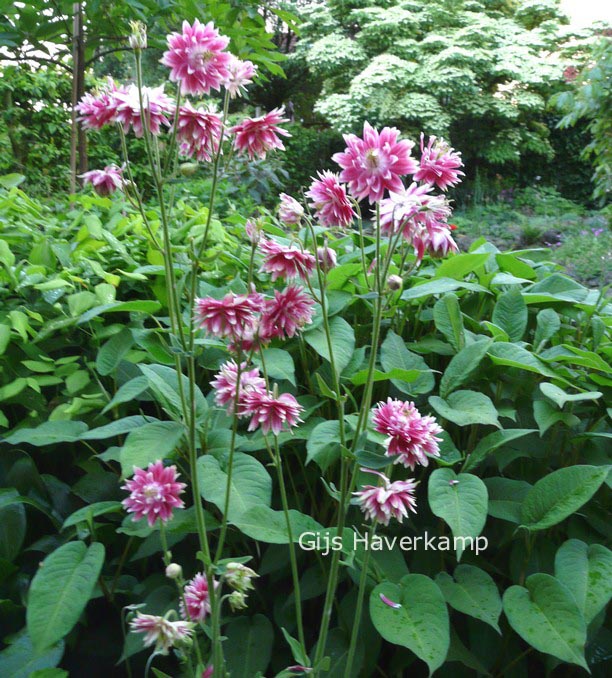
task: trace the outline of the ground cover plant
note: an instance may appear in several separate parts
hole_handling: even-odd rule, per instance
[[[4,177],[1,195],[0,425],[4,428],[0,458],[1,675],[299,676],[442,675],[607,675],[611,645],[605,617],[612,586],[612,554],[608,551],[611,306],[605,294],[565,276],[542,247],[506,251],[480,237],[458,253],[446,191],[462,179],[461,155],[438,137],[403,138],[395,128],[363,126],[332,159],[339,171],[320,173],[300,197],[280,194],[278,211],[231,212],[232,161],[264,163],[284,149],[284,111],[230,121],[229,106],[255,78],[254,65],[229,55],[228,40],[212,25],[195,21],[170,34],[163,58],[170,82],[155,88],[143,81],[141,59],[147,36],[139,24],[131,37],[138,81],[128,86],[110,81],[83,99],[77,109],[86,127],[115,129],[124,155],[85,175],[86,191],[52,208],[27,198],[16,176]],[[204,205],[189,192],[190,174],[207,170],[209,195]],[[135,137],[143,141],[147,163],[136,178],[129,151]],[[214,90],[224,93],[220,111],[209,105]]]

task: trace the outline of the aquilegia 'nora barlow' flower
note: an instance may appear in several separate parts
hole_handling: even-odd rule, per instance
[[[421,137],[421,152],[420,167],[414,175],[414,180],[436,185],[443,190],[460,182],[460,177],[464,174],[459,168],[463,166],[460,153],[455,151],[442,139],[438,139],[434,136],[430,137],[428,145],[424,148],[424,136],[422,132]]]
[[[236,150],[241,153],[246,152],[251,160],[255,158],[265,159],[267,152],[276,149],[285,150],[284,146],[278,135],[291,136],[289,132],[277,126],[288,120],[284,118],[284,107],[274,109],[268,113],[257,118],[248,118],[241,123],[231,128],[230,132],[235,134],[234,145]]]
[[[418,168],[416,161],[411,156],[411,150],[415,143],[407,140],[398,140],[399,129],[385,127],[380,133],[365,122],[362,139],[353,134],[343,135],[347,146],[344,152],[334,154],[331,158],[341,166],[340,180],[348,183],[350,192],[358,201],[367,197],[371,204],[382,199],[385,190],[396,191],[402,187],[401,176],[414,173]]]
[[[171,124],[168,116],[175,111],[174,102],[165,94],[162,85],[156,88],[142,87],[142,101],[145,120],[150,132],[154,135],[160,135],[162,125],[169,127]],[[132,83],[127,89],[118,91],[114,95],[117,105],[115,120],[123,125],[127,133],[132,127],[137,138],[143,136],[140,99],[138,87]]]
[[[130,621],[130,627],[133,632],[145,634],[143,641],[146,648],[155,644],[155,651],[164,654],[168,654],[169,649],[174,646],[179,642],[189,638],[193,632],[193,624],[183,621],[169,621],[163,617],[145,614],[137,612],[136,616]]]
[[[227,410],[229,414],[233,414],[236,400],[236,389],[238,381],[240,385],[238,393],[238,406],[239,410],[242,408],[246,394],[253,391],[265,392],[266,386],[265,379],[262,378],[257,368],[249,370],[245,361],[241,365],[240,376],[238,380],[238,366],[235,361],[231,360],[222,365],[219,372],[211,382],[211,385],[215,392],[215,402],[218,406],[223,407],[227,406]]]
[[[251,83],[257,71],[257,67],[252,62],[247,60],[243,61],[231,54],[231,59],[227,66],[228,76],[224,83],[226,89],[232,99],[242,94],[242,91]]]
[[[287,225],[291,225],[298,224],[304,214],[304,210],[301,204],[292,197],[284,193],[280,193],[280,204],[278,210],[278,214],[280,221]]]
[[[194,108],[189,101],[179,108],[177,132],[180,154],[186,157],[191,157],[195,155],[198,161],[202,162],[211,160],[213,155],[217,153],[222,139],[222,120],[214,111],[202,108]]]
[[[220,35],[212,22],[203,25],[196,19],[192,26],[185,20],[182,26],[182,33],[172,33],[167,37],[168,51],[164,52],[161,63],[171,69],[170,80],[174,82],[181,81],[181,93],[186,94],[200,95],[209,93],[211,89],[219,90],[229,77],[228,66],[232,58],[231,54],[224,51],[229,43],[229,38]]]
[[[289,427],[296,426],[301,420],[299,416],[303,408],[291,394],[284,393],[276,396],[270,393],[251,392],[246,396],[242,414],[252,416],[248,429],[252,431],[257,429],[260,424],[265,435],[271,431],[277,436],[285,424]]]
[[[372,419],[375,430],[387,436],[385,455],[390,456],[399,455],[393,463],[399,463],[413,470],[416,464],[428,466],[428,456],[439,456],[439,448],[438,443],[441,439],[435,436],[443,431],[432,416],[422,416],[412,402],[406,402],[389,398],[385,402],[379,402],[373,411]]]
[[[204,620],[211,610],[208,580],[204,574],[198,573],[194,578],[187,583],[184,589],[184,603],[182,600],[180,605],[182,617],[193,621],[200,622]],[[215,581],[214,584],[215,590],[219,582]]]
[[[307,280],[309,275],[315,270],[316,262],[313,255],[295,246],[284,246],[268,239],[264,239],[260,242],[259,247],[264,256],[264,260],[261,269],[264,272],[270,273],[273,281],[281,278],[289,280],[298,277]]]
[[[105,87],[101,89],[98,95],[87,93],[75,107],[76,111],[79,115],[78,119],[84,129],[92,129],[101,130],[106,124],[114,123],[118,104],[119,103],[115,96],[118,91],[126,92],[125,86],[119,89],[110,77]]]
[[[292,337],[307,324],[312,323],[314,301],[300,286],[290,285],[282,292],[274,290],[274,299],[266,300],[261,320],[260,333],[263,339],[268,340],[275,337],[283,339]]]
[[[408,509],[416,514],[416,499],[414,494],[417,483],[411,479],[391,482],[385,474],[367,469],[360,470],[378,475],[383,481],[383,486],[363,485],[362,489],[353,493],[359,506],[368,518],[386,526],[392,517],[402,523],[404,517],[408,516]]]
[[[128,513],[134,513],[134,522],[146,516],[149,526],[153,527],[158,518],[164,523],[172,518],[173,509],[183,507],[184,503],[179,496],[187,485],[177,481],[178,475],[175,466],[164,467],[163,462],[159,460],[150,464],[146,470],[134,467],[134,476],[123,485],[122,489],[130,492],[130,496],[123,500],[122,504]]]
[[[318,179],[314,180],[306,194],[311,201],[310,205],[315,211],[316,217],[322,226],[331,227],[345,227],[351,224],[352,220],[357,216],[347,195],[345,186],[341,184],[338,175],[328,171],[318,172]]]
[[[114,165],[110,165],[101,170],[92,170],[84,173],[81,177],[84,185],[91,184],[95,192],[102,196],[106,196],[124,187],[125,182],[122,176],[122,169]]]
[[[255,295],[237,295],[233,293],[229,293],[220,300],[209,297],[195,299],[195,318],[197,323],[209,333],[219,337],[239,338],[253,329],[256,319],[256,313],[259,309],[259,297]]]

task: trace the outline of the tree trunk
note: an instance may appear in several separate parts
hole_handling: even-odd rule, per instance
[[[85,47],[83,25],[83,10],[81,2],[75,2],[73,6],[73,25],[72,46],[73,68],[72,99],[71,136],[70,167],[70,192],[75,193],[77,186],[77,176],[87,171],[87,142],[85,132],[78,120],[75,108],[77,104],[84,95],[85,91]]]

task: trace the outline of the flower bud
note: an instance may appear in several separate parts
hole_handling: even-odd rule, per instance
[[[240,592],[244,592],[254,588],[251,579],[256,578],[259,576],[254,570],[240,563],[235,562],[231,562],[226,565],[225,580],[228,585]]]
[[[170,579],[177,579],[182,577],[182,568],[179,564],[175,563],[170,563],[166,568],[165,575]]]
[[[296,199],[284,193],[280,193],[280,204],[278,210],[278,214],[280,221],[287,225],[293,225],[299,223],[304,214],[304,209]]]
[[[330,270],[336,266],[337,260],[337,256],[335,251],[327,246],[317,247],[317,259],[322,270],[326,272]]]
[[[387,281],[387,285],[388,289],[392,291],[396,291],[401,290],[403,285],[403,281],[401,277],[393,274],[388,277]]]
[[[260,241],[262,236],[262,230],[260,224],[256,221],[250,219],[246,221],[245,227],[245,231],[249,240],[253,245],[257,245]]]
[[[247,597],[243,592],[238,591],[234,591],[228,596],[228,601],[232,610],[235,611],[246,609],[247,605],[246,601]]]
[[[180,165],[180,172],[183,177],[189,177],[194,175],[197,171],[199,166],[197,163],[189,162],[185,162]]]
[[[132,32],[129,38],[129,46],[135,50],[147,49],[147,28],[145,24],[139,21],[132,21],[130,24]]]

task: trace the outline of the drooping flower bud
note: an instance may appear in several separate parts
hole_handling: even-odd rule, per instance
[[[182,568],[179,564],[175,563],[170,563],[166,568],[165,575],[170,579],[179,579],[182,575]]]
[[[234,591],[228,596],[228,601],[232,610],[235,611],[242,610],[247,608],[247,602],[246,604],[247,596],[242,592],[238,591]]]
[[[327,272],[336,266],[337,260],[337,256],[335,251],[327,246],[317,247],[317,259],[322,270]]]
[[[131,21],[130,24],[132,32],[129,38],[129,46],[135,50],[142,50],[147,48],[147,28],[145,24],[139,21]]]
[[[244,592],[253,589],[254,587],[251,580],[260,576],[254,571],[254,570],[238,562],[229,562],[226,567],[225,580],[229,586],[240,592]]]
[[[403,281],[401,277],[393,274],[388,277],[387,281],[387,285],[388,289],[392,291],[396,291],[401,290],[403,285]]]
[[[187,177],[193,176],[197,171],[199,167],[197,163],[190,162],[186,162],[181,164],[179,169],[182,176]]]

